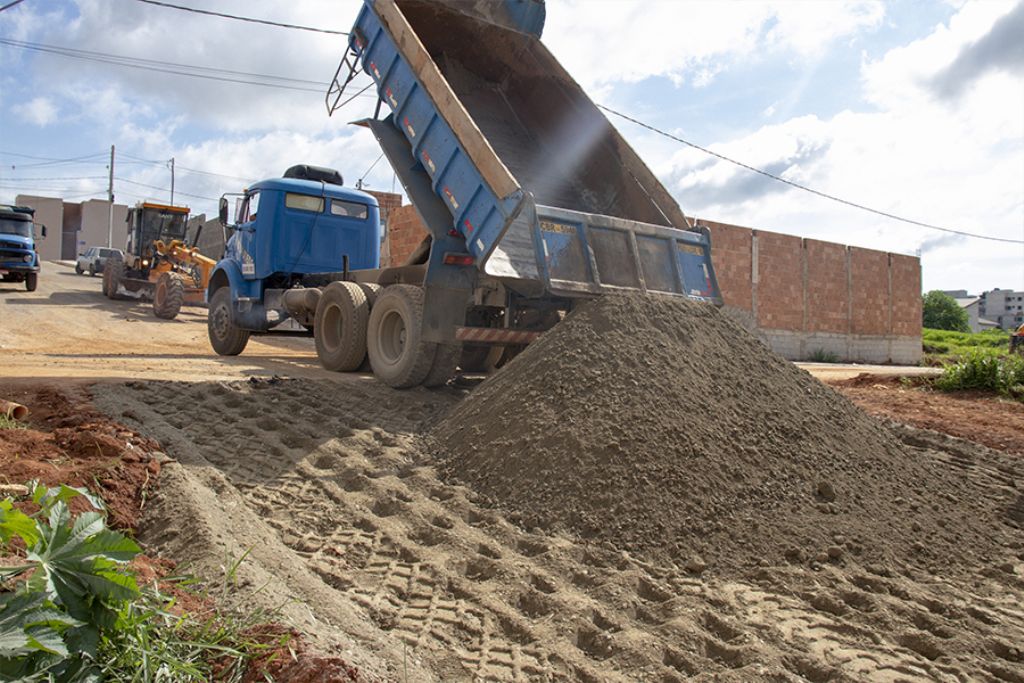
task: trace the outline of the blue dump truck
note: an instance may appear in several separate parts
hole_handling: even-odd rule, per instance
[[[329,113],[341,106],[352,79],[361,71],[372,77],[379,99],[375,118],[356,122],[373,132],[430,235],[406,263],[379,268],[356,241],[331,244],[334,273],[321,273],[322,283],[284,271],[266,272],[256,255],[235,252],[238,276],[254,283],[219,295],[221,284],[210,282],[210,339],[217,352],[239,352],[248,331],[266,331],[284,315],[311,326],[321,363],[330,370],[352,371],[367,363],[377,377],[394,388],[444,384],[465,358],[463,347],[520,347],[554,324],[581,299],[621,291],[641,291],[722,303],[710,256],[710,233],[686,219],[674,199],[540,41],[545,4],[539,0],[365,0],[350,34],[347,48],[326,98]],[[315,220],[306,229],[288,228],[279,248],[291,250],[297,262],[313,248]],[[320,221],[328,215],[328,183],[323,184],[324,203],[314,204]],[[271,281],[285,289],[255,292]]]
[[[36,291],[40,262],[35,243],[36,237],[36,226],[33,221],[34,209],[29,207],[0,205],[0,278],[4,282],[24,282],[27,291]],[[40,238],[46,238],[46,226],[40,226]]]

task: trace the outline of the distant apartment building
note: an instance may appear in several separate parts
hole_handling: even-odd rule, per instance
[[[58,198],[29,195],[17,195],[15,204],[32,207],[36,210],[34,221],[47,227],[47,237],[38,243],[40,258],[44,260],[74,259],[89,246],[108,246],[108,235],[110,215],[110,203],[104,200],[92,199],[82,202],[67,202]],[[129,207],[115,203],[113,209],[113,247],[123,248],[125,239],[125,223]]]
[[[1000,328],[1006,330],[1012,330],[1024,323],[1024,291],[1006,290],[997,288],[983,293],[979,296],[978,307],[978,313],[981,318],[993,321]]]

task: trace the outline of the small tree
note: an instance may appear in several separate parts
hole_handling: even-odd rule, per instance
[[[933,290],[923,295],[923,324],[925,328],[963,332],[970,332],[967,311],[958,304],[954,298],[938,290]]]

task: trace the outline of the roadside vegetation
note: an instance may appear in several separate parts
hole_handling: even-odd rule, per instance
[[[991,391],[1010,398],[1024,401],[1024,355],[999,355],[981,350],[975,350],[967,354],[955,362],[945,366],[943,374],[935,380],[934,386],[945,391]]]
[[[925,364],[936,366],[956,362],[965,357],[979,352],[1001,357],[1009,355],[1009,332],[1002,330],[988,330],[976,333],[953,331],[925,328],[922,333],[922,341]]]
[[[208,599],[191,580],[163,578],[140,586],[140,547],[125,535],[108,527],[103,502],[83,489],[31,483],[23,496],[10,496],[0,502],[0,553],[4,566],[0,568],[0,680],[41,681],[60,683],[103,681],[241,681],[254,660],[265,666],[277,652],[286,651],[289,634],[282,629],[266,626],[274,615],[258,611],[235,610]],[[224,597],[234,579],[237,562],[226,570]],[[180,602],[189,602],[190,610],[184,610]]]

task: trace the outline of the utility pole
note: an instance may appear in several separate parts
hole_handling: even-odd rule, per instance
[[[109,166],[108,189],[108,247],[113,248],[113,224],[114,202],[113,184],[114,174],[115,145],[111,145]]]
[[[173,156],[170,160],[171,179],[170,194],[170,203],[173,207],[174,203],[174,197],[175,175],[175,160]]]

